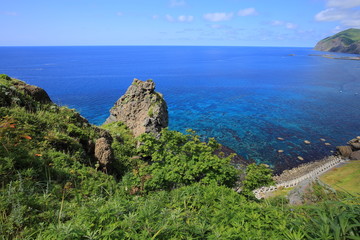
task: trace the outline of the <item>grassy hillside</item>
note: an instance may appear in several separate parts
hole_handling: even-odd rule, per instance
[[[323,41],[334,40],[332,39],[340,38],[344,39],[344,42],[348,45],[352,44],[351,43],[360,41],[360,29],[351,28],[338,33],[334,35],[324,39]]]
[[[331,186],[337,190],[341,191],[345,191],[350,193],[356,196],[360,196],[360,182],[359,178],[360,174],[360,160],[356,160],[358,161],[352,161],[340,167],[332,169],[332,170],[321,176],[320,180]]]
[[[360,54],[360,29],[356,29],[352,28],[338,33],[332,36],[326,38],[318,42],[315,47],[315,50],[323,51],[338,52],[357,54]]]
[[[239,194],[232,190],[240,171],[230,166],[230,157],[220,157],[212,153],[219,147],[214,138],[205,143],[192,131],[185,135],[174,131],[164,130],[159,139],[147,134],[135,140],[123,123],[114,123],[100,128],[90,124],[74,110],[55,105],[38,89],[26,85],[5,75],[0,76],[0,239],[220,239],[356,239],[360,237],[360,209],[358,199],[354,200],[356,204],[345,203],[338,199],[331,201],[320,200],[312,206],[287,206],[281,197],[265,202],[255,200],[251,194],[251,189],[271,183],[271,171],[263,166],[252,165],[246,169],[247,175],[242,182],[243,194]],[[112,139],[113,160],[107,165],[102,165],[94,156],[94,144],[104,136]]]

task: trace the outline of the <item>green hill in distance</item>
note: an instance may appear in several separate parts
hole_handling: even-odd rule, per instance
[[[351,28],[346,30],[345,30],[334,35],[326,38],[322,40],[317,43],[314,49],[320,51],[337,52],[355,54],[360,54],[360,29]]]

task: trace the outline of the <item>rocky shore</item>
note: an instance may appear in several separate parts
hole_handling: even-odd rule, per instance
[[[323,159],[307,163],[302,164],[297,167],[287,170],[284,171],[279,175],[273,177],[276,183],[280,183],[293,180],[305,175],[322,166],[328,162],[334,160],[334,158],[338,158],[335,156],[324,157]]]
[[[330,161],[334,160],[334,158],[338,158],[354,160],[360,160],[360,135],[348,142],[346,146],[340,146],[336,147],[337,151],[334,156],[326,157],[320,160],[315,161],[299,165],[299,166],[288,170],[284,170],[280,175],[274,176],[275,182],[280,183],[293,180],[305,175],[324,165]]]

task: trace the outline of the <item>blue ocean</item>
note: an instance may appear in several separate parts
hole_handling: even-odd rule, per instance
[[[189,128],[194,129],[204,139],[214,137],[221,143],[229,147],[245,158],[268,164],[278,170],[285,169],[330,155],[337,145],[342,145],[354,137],[360,135],[360,61],[325,58],[317,54],[325,54],[308,48],[252,47],[235,47],[117,46],[102,47],[0,47],[0,72],[44,88],[54,102],[74,108],[95,125],[101,125],[107,117],[110,109],[118,98],[123,95],[135,77],[142,80],[151,79],[155,81],[157,91],[163,93],[168,105],[170,118],[169,128],[183,132]],[[308,140],[312,144],[305,144],[303,140]],[[338,57],[346,54],[333,54]],[[298,160],[299,155],[305,160]],[[280,142],[279,137],[285,139]]]

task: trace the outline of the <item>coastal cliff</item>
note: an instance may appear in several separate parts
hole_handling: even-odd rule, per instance
[[[360,54],[360,29],[356,29],[352,28],[338,33],[332,36],[326,38],[322,40],[317,43],[314,49],[320,51],[336,52],[345,53],[356,54]]]
[[[320,186],[316,186],[316,194],[307,195],[312,202],[312,208],[288,206],[285,198],[274,198],[265,202],[253,200],[252,189],[272,184],[271,171],[264,165],[250,164],[244,171],[235,169],[230,163],[232,157],[231,150],[222,148],[212,137],[205,143],[192,130],[185,134],[163,128],[160,135],[144,134],[136,139],[123,122],[113,122],[99,127],[92,125],[75,110],[53,104],[44,90],[4,75],[0,75],[0,183],[0,239],[190,239],[256,239],[260,236],[265,239],[292,239],[297,236],[308,236],[308,239],[334,238],[360,237],[360,230],[358,223],[360,218],[359,199],[352,195],[350,204]],[[153,93],[153,83],[135,82],[150,87],[131,89]],[[347,221],[340,236],[337,222],[338,215]],[[242,192],[237,193],[232,189],[235,184],[242,184]],[[356,150],[359,142],[357,138],[348,143]],[[241,172],[246,173],[243,179],[238,177]],[[335,228],[328,228],[324,235],[324,225]],[[328,198],[330,204],[322,204]],[[353,178],[358,179],[356,172]]]
[[[123,122],[133,133],[135,137],[136,137],[144,133],[150,133],[157,134],[164,128],[168,127],[168,116],[167,105],[162,95],[155,91],[155,83],[151,80],[143,81],[136,79],[134,79],[131,85],[123,96],[118,99],[114,106],[110,111],[110,115],[107,119],[105,123],[106,124],[119,121]]]

